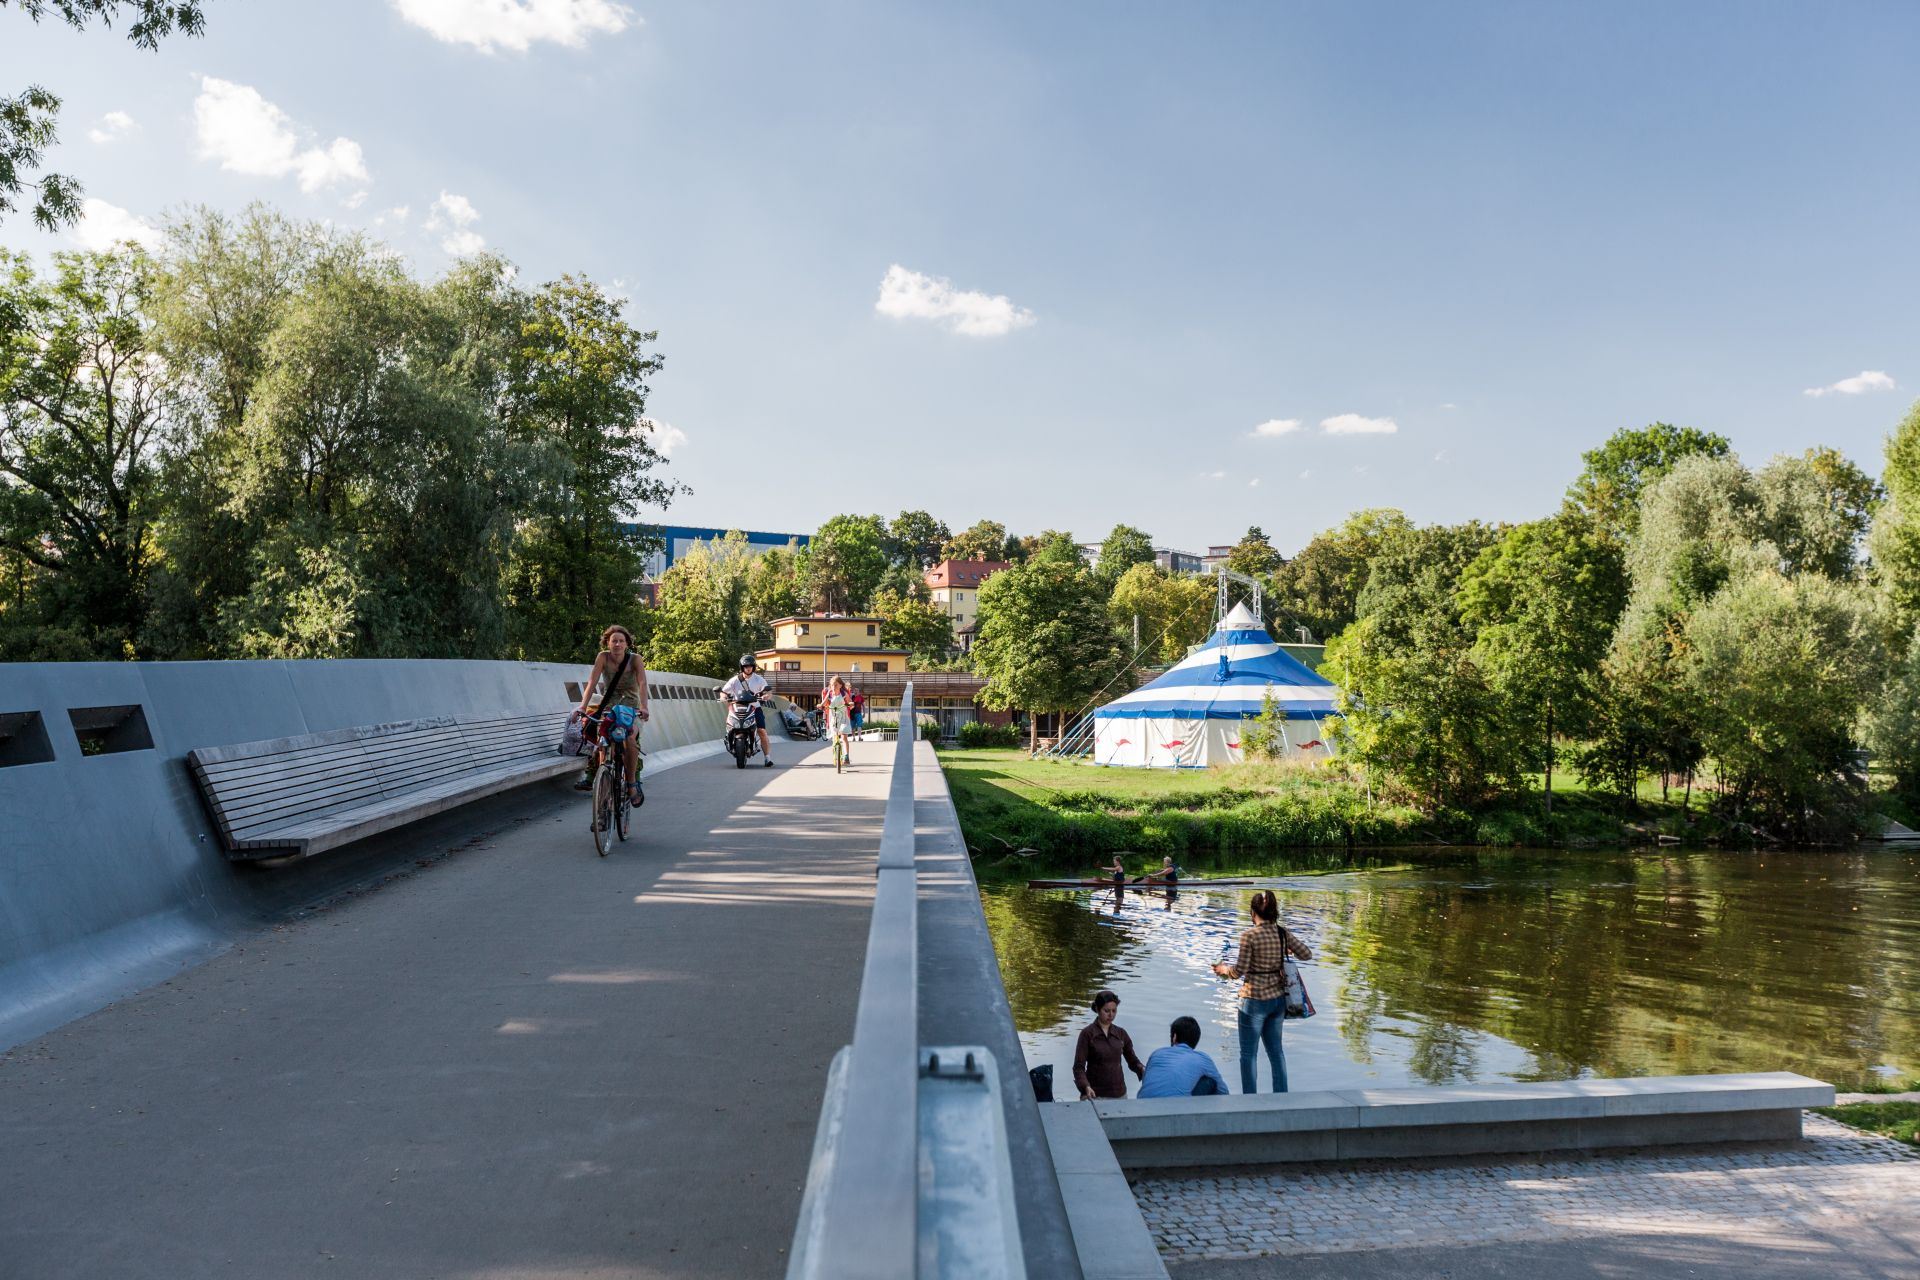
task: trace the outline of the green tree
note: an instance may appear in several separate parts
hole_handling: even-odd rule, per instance
[[[1591,518],[1600,535],[1620,539],[1629,538],[1636,530],[1640,494],[1649,484],[1668,473],[1682,458],[1698,455],[1721,459],[1730,453],[1730,441],[1714,433],[1656,422],[1643,429],[1620,429],[1601,446],[1582,455],[1586,467],[1568,491],[1568,502]]]
[[[1517,725],[1528,726],[1543,770],[1546,811],[1551,814],[1556,735],[1582,735],[1589,727],[1600,666],[1625,599],[1625,568],[1618,544],[1596,536],[1585,517],[1566,512],[1558,517],[1510,528],[1497,544],[1482,552],[1462,576],[1458,594],[1463,625],[1475,633],[1475,658]]]
[[[801,568],[813,606],[825,612],[854,613],[867,609],[888,568],[884,521],[877,515],[864,516],[838,515],[823,523],[801,555]]]
[[[1135,566],[1155,563],[1155,554],[1150,536],[1140,529],[1124,524],[1116,524],[1101,545],[1095,572],[1110,589]]]
[[[1081,566],[1076,556],[1045,555],[995,575],[981,586],[979,619],[973,653],[975,669],[988,680],[980,701],[992,709],[1069,714],[1079,709],[1113,678],[1120,656],[1106,618],[1105,601],[1096,580]]]
[[[1886,499],[1878,505],[1872,519],[1868,545],[1876,582],[1889,604],[1890,621],[1903,638],[1920,622],[1920,401],[1916,401],[1886,440],[1883,479]]]
[[[1507,708],[1475,651],[1475,634],[1463,619],[1459,599],[1461,578],[1481,553],[1501,536],[1501,531],[1475,522],[1459,526],[1434,526],[1395,533],[1377,555],[1359,603],[1360,617],[1329,644],[1322,668],[1340,687],[1338,732],[1360,763],[1427,808],[1472,808],[1515,786],[1526,757]]]
[[[880,638],[885,647],[910,650],[916,667],[945,662],[955,646],[951,617],[922,594],[904,594],[882,591],[875,598],[873,610],[881,619]]]
[[[1878,688],[1885,670],[1881,632],[1865,587],[1812,571],[1791,579],[1768,569],[1746,574],[1700,607],[1688,622],[1690,649],[1682,672],[1701,711],[1700,737],[1725,779],[1736,817],[1755,805],[1800,835],[1807,835],[1810,817],[1849,799],[1853,726],[1869,694]]]
[[[903,511],[886,526],[887,553],[892,563],[923,571],[939,561],[943,549],[953,538],[945,523],[934,519],[926,511]]]
[[[1141,647],[1140,662],[1171,663],[1181,660],[1192,646],[1201,642],[1210,634],[1216,593],[1213,582],[1204,577],[1172,575],[1153,562],[1133,564],[1120,578],[1109,597],[1107,611],[1115,633],[1125,638],[1130,652],[1136,616]]]
[[[1226,566],[1231,571],[1264,580],[1282,564],[1282,559],[1259,526],[1250,527],[1229,554]]]
[[[0,252],[0,547],[34,567],[38,607],[19,618],[31,627],[63,624],[85,638],[94,658],[130,653],[140,630],[153,549],[152,526],[159,500],[156,445],[165,425],[171,386],[165,365],[155,357],[151,318],[146,311],[152,264],[139,252],[55,255],[53,279],[41,281],[27,256]],[[24,643],[8,647],[23,656],[36,646]]]
[[[999,560],[1008,558],[1006,554],[1009,538],[1005,525],[989,520],[982,520],[947,541],[939,553],[942,560]]]
[[[1294,557],[1273,572],[1269,596],[1270,611],[1285,625],[1304,625],[1323,640],[1337,634],[1356,619],[1360,593],[1365,587],[1375,555],[1389,538],[1410,531],[1414,526],[1402,512],[1392,509],[1368,509],[1352,513],[1341,526],[1318,534]]]
[[[679,487],[650,473],[663,462],[643,424],[650,377],[662,368],[662,358],[648,350],[658,334],[633,328],[623,319],[625,301],[609,296],[591,281],[568,275],[535,291],[528,299],[504,399],[506,423],[513,436],[534,445],[557,464],[533,499],[531,518],[522,521],[509,571],[510,597],[516,609],[511,645],[520,656],[543,658],[573,657],[590,651],[607,622],[635,609],[645,557],[655,543],[630,522],[645,508],[666,505]]]
[[[756,557],[742,533],[731,531],[721,540],[696,542],[673,563],[661,580],[659,606],[653,617],[647,642],[647,664],[651,668],[722,678],[733,672],[739,655],[762,648],[762,636],[747,607]]]
[[[84,30],[97,20],[110,28],[121,17],[127,17],[126,36],[136,47],[153,51],[161,39],[173,33],[196,37],[205,24],[198,0],[0,0],[0,10],[12,6],[36,23],[51,15],[77,30]],[[41,166],[45,151],[57,141],[57,119],[62,100],[42,86],[30,85],[14,96],[0,95],[0,219],[15,211],[31,179],[27,176]],[[76,179],[49,173],[34,183],[33,220],[47,232],[79,220],[82,189]]]

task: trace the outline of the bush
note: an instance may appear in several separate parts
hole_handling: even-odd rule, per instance
[[[1021,745],[1021,734],[1018,726],[1013,724],[991,725],[976,721],[962,723],[958,735],[959,746],[966,749],[1017,747]]]

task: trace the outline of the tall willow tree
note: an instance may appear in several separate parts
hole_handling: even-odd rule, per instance
[[[569,275],[534,292],[525,302],[503,402],[513,436],[540,448],[554,464],[542,477],[516,544],[508,579],[514,618],[512,651],[528,658],[575,658],[589,653],[604,626],[634,609],[650,539],[627,523],[644,507],[667,503],[678,486],[651,474],[662,461],[644,425],[649,378],[663,367],[662,357],[648,350],[658,333],[637,330],[623,319],[624,301],[609,296],[591,281]]]

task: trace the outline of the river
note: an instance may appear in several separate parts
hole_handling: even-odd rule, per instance
[[[1856,853],[1527,853],[1448,851],[1411,868],[1297,874],[1302,863],[1271,863],[1284,924],[1310,942],[1317,959],[1301,967],[1318,1016],[1285,1024],[1285,1044],[1293,1089],[1770,1070],[1796,1070],[1849,1088],[1877,1077],[1920,1074],[1920,850]],[[1251,887],[1127,893],[1116,909],[1113,891],[1031,891],[1020,885],[987,883],[981,894],[1028,1065],[1054,1063],[1056,1096],[1071,1097],[1071,1052],[1093,991],[1109,986],[1121,997],[1120,1018],[1142,1055],[1167,1042],[1167,1023],[1184,1013],[1201,1019],[1203,1043],[1238,1092],[1234,987],[1208,972],[1245,926]]]

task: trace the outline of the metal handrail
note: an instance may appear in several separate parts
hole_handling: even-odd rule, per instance
[[[915,1275],[918,1220],[918,899],[914,836],[914,739],[910,736],[896,746],[877,865],[874,902],[853,1036],[843,1067],[845,1094],[856,1101],[846,1109],[838,1149],[857,1158],[836,1159],[824,1186],[819,1238],[810,1247],[813,1274],[854,1279],[897,1280]],[[902,695],[901,720],[911,723],[913,690],[910,683]]]

